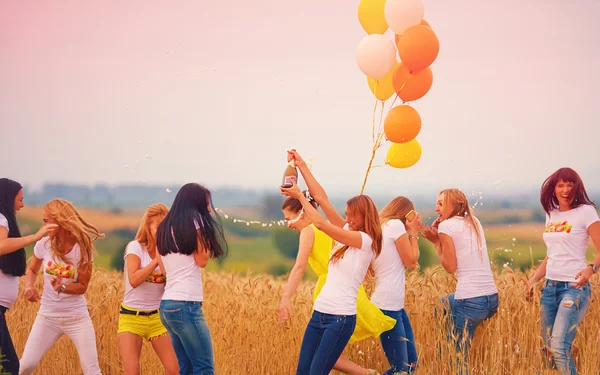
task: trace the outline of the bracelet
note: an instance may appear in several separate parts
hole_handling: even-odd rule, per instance
[[[66,285],[64,284],[63,283],[59,289],[58,294],[60,294],[60,293],[65,291],[66,289]]]
[[[419,240],[419,239],[418,235],[415,235],[409,234],[408,237],[410,241],[411,237],[417,239],[415,240]]]

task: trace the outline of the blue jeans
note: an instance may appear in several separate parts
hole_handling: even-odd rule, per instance
[[[297,375],[328,375],[339,358],[353,333],[356,323],[356,315],[334,315],[322,313],[314,311],[306,329],[303,339],[299,357],[298,366],[296,372]]]
[[[380,310],[386,315],[396,320],[396,324],[392,329],[381,334],[380,339],[383,348],[391,368],[386,371],[383,375],[390,375],[399,372],[411,373],[414,369],[411,365],[417,363],[418,359],[415,343],[414,335],[410,321],[405,310],[402,309],[398,311]]]
[[[160,306],[160,317],[163,324],[169,333],[178,361],[180,369],[180,375],[214,375],[214,361],[211,335],[202,310],[202,302],[162,300]]]
[[[468,374],[468,370],[466,365],[468,362],[468,355],[472,338],[474,337],[476,329],[483,321],[491,318],[497,312],[499,303],[498,294],[461,299],[455,299],[454,293],[441,297],[441,299],[447,310],[449,306],[452,323],[450,331],[450,337],[455,340],[456,348],[457,353],[462,353],[462,359],[459,358],[456,373],[461,374]]]
[[[541,294],[541,320],[542,338],[545,346],[550,349],[557,368],[561,374],[577,374],[576,366],[570,352],[578,328],[584,318],[590,303],[591,289],[589,284],[578,289],[574,288],[575,283],[546,280]]]

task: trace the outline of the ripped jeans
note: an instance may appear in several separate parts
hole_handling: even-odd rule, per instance
[[[577,371],[571,353],[571,347],[579,326],[583,320],[589,306],[591,294],[591,288],[589,284],[579,288],[573,287],[576,283],[550,280],[546,280],[541,294],[541,321],[542,337],[545,347],[550,349],[557,368],[561,374],[576,375]]]

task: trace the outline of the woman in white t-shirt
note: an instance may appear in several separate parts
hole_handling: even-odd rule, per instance
[[[84,296],[88,288],[92,273],[94,249],[93,243],[98,238],[105,237],[95,227],[84,220],[70,202],[60,199],[54,199],[43,207],[43,224],[56,224],[57,228],[49,230],[48,237],[37,242],[34,248],[34,255],[28,268],[25,281],[25,297],[33,303],[40,298],[35,283],[39,270],[43,270],[43,291],[39,310],[27,340],[20,364],[20,374],[31,374],[46,353],[62,335],[67,335],[72,341],[76,349],[85,375],[96,375],[101,374],[98,362],[95,331],[87,307],[87,302]],[[56,360],[64,361],[68,358],[57,358]]]
[[[458,281],[455,293],[450,294],[442,299],[445,305],[449,308],[458,351],[462,352],[464,361],[466,362],[471,340],[475,333],[476,328],[484,321],[496,314],[499,302],[497,289],[491,269],[484,232],[480,222],[473,214],[466,196],[463,192],[457,189],[445,189],[438,195],[436,203],[436,211],[439,216],[435,223],[439,226],[426,227],[422,231],[423,236],[434,244],[441,263],[445,270],[449,273],[457,272]],[[465,365],[461,362],[460,367]]]
[[[170,338],[160,319],[159,308],[164,291],[166,278],[159,266],[159,260],[160,256],[156,250],[156,232],[159,225],[168,213],[168,208],[162,204],[155,204],[148,208],[143,217],[134,241],[128,244],[125,251],[125,291],[124,300],[121,304],[117,335],[121,358],[125,375],[136,375],[140,373],[140,357],[143,339],[149,340],[163,365],[166,375],[175,375],[179,373],[179,368],[176,355],[172,346]]]
[[[545,180],[541,189],[541,204],[547,215],[545,231],[543,237],[547,247],[547,255],[535,274],[529,280],[525,288],[525,297],[531,299],[535,284],[545,276],[546,280],[541,294],[541,330],[546,355],[555,362],[557,369],[563,374],[577,374],[576,366],[570,352],[577,330],[584,318],[590,303],[591,293],[590,278],[600,265],[600,220],[594,204],[589,198],[579,175],[572,168],[561,168]],[[590,238],[592,239],[597,253],[593,261],[587,265],[586,252]]]
[[[196,183],[190,183],[183,186],[177,194],[169,212],[157,229],[157,249],[160,254],[159,265],[165,273],[167,281],[160,306],[160,318],[170,336],[178,361],[181,374],[194,374],[213,375],[215,371],[213,350],[211,334],[202,309],[203,298],[202,270],[210,259],[225,256],[227,252],[227,243],[224,236],[223,228],[218,216],[212,208],[211,191]]]
[[[417,266],[419,255],[418,235],[422,225],[420,215],[414,211],[414,205],[410,200],[404,197],[396,197],[389,202],[379,214],[382,227],[383,240],[381,253],[373,263],[376,285],[370,300],[386,315],[396,320],[396,325],[391,329],[381,334],[380,339],[383,348],[391,368],[386,371],[383,375],[389,375],[397,373],[412,373],[416,368],[418,360],[413,330],[408,316],[404,308],[405,292],[405,268],[413,269]]]
[[[0,178],[0,352],[3,356],[1,364],[4,370],[13,374],[17,374],[19,370],[19,361],[7,325],[5,314],[10,309],[17,298],[18,292],[18,277],[25,274],[26,266],[26,257],[24,247],[42,239],[48,229],[57,227],[52,224],[44,225],[35,235],[21,236],[16,219],[16,213],[24,207],[23,200],[24,196],[22,187],[18,182],[5,178]]]
[[[368,196],[362,195],[351,198],[346,205],[346,219],[342,218],[329,201],[325,192],[296,151],[288,151],[288,161],[294,160],[305,180],[316,202],[320,205],[330,221],[326,220],[307,199],[294,182],[291,188],[280,187],[282,194],[298,199],[301,203],[305,214],[318,230],[322,231],[336,241],[332,250],[325,283],[314,303],[314,311],[304,334],[296,374],[301,375],[327,375],[333,368],[353,333],[356,323],[358,289],[365,277],[371,263],[381,253],[382,239],[381,226],[376,206]]]

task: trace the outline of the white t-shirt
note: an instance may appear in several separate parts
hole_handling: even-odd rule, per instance
[[[203,302],[203,297],[202,272],[200,267],[196,264],[193,254],[189,255],[185,255],[180,253],[170,253],[165,256],[160,255],[166,272],[167,281],[162,299],[165,300],[186,301]],[[200,229],[198,223],[195,224],[196,229]]]
[[[544,241],[547,247],[547,253],[548,259],[546,273],[546,278],[557,281],[576,282],[575,276],[587,266],[585,255],[590,236],[587,230],[590,225],[600,220],[596,209],[590,205],[582,205],[577,208],[562,212],[555,210],[551,211],[550,216],[546,220],[546,229],[543,235]]]
[[[72,284],[77,282],[78,278],[78,264],[81,258],[81,250],[77,243],[65,257],[69,263],[64,263],[57,257],[52,256],[50,239],[47,237],[35,243],[34,250],[34,256],[42,261],[44,279],[43,292],[39,312],[40,315],[55,317],[74,316],[82,316],[89,315],[87,308],[87,303],[84,295],[77,295],[73,294],[59,293],[53,289],[51,282],[52,278],[60,275],[62,278],[62,284]]]
[[[357,311],[357,302],[358,289],[364,279],[370,264],[375,256],[372,250],[372,239],[366,233],[360,232],[362,239],[362,246],[360,249],[352,247],[348,248],[343,258],[334,263],[330,262],[328,267],[328,271],[325,283],[314,304],[314,310],[323,313],[335,315],[355,315]],[[344,245],[337,243],[332,250],[331,254]],[[347,229],[346,225],[343,229]]]
[[[371,302],[375,304],[379,309],[385,310],[398,311],[404,308],[405,290],[405,267],[399,255],[396,245],[396,240],[406,233],[405,227],[401,220],[395,219],[387,222],[382,228],[383,235],[382,250],[379,256],[374,260],[373,264],[376,280],[376,284],[375,289],[371,297]]]
[[[123,304],[129,307],[145,311],[150,311],[158,309],[165,289],[165,278],[162,274],[158,266],[148,278],[137,287],[133,288],[129,282],[127,267],[126,263],[129,255],[137,256],[140,260],[140,269],[145,267],[153,261],[146,248],[136,241],[131,241],[126,248],[125,253],[125,285],[126,289]]]
[[[477,219],[475,221],[479,228],[482,235],[481,242],[482,242],[481,257],[479,255],[478,249],[477,232],[470,225],[470,221],[462,217],[455,216],[440,223],[438,229],[438,233],[442,234],[446,234],[452,238],[456,252],[457,262],[457,275],[458,281],[454,299],[463,299],[496,294],[497,290],[491,269],[485,238],[481,224]]]
[[[0,305],[8,309],[10,309],[16,300],[18,295],[18,277],[9,275],[7,275],[0,270]],[[9,231],[9,226],[8,221],[4,215],[0,214],[0,226],[6,228],[7,231]]]

